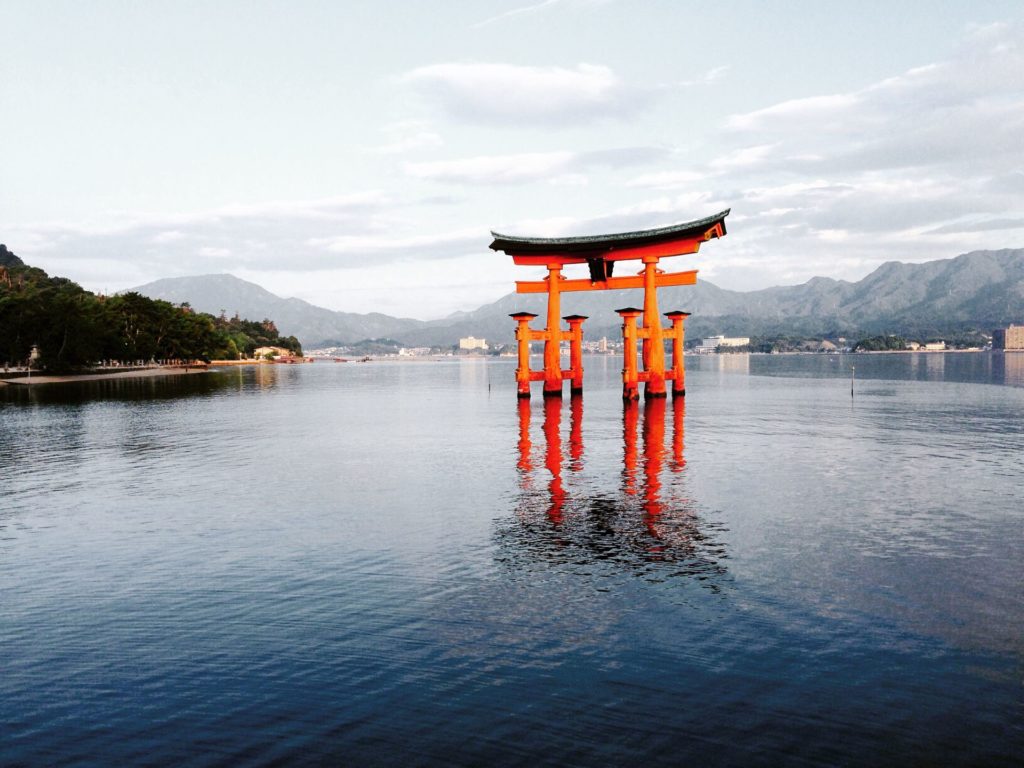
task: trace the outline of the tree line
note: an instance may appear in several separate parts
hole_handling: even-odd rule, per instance
[[[125,364],[155,361],[203,361],[249,357],[259,346],[278,346],[301,356],[301,346],[295,336],[281,337],[272,320],[255,321],[196,312],[188,304],[176,305],[132,292],[113,296],[95,295],[67,278],[51,277],[41,269],[29,266],[5,249],[0,264],[0,365],[11,366],[25,365],[35,345],[41,357],[32,365],[57,373],[87,369],[107,360]]]

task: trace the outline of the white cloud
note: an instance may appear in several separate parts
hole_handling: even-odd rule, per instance
[[[858,96],[854,94],[835,94],[789,100],[775,105],[751,112],[730,117],[726,124],[727,128],[738,131],[762,131],[766,126],[777,127],[784,122],[788,125],[799,125],[811,119],[821,124],[824,118],[834,124],[845,115],[850,114],[858,104]]]
[[[761,164],[770,158],[777,150],[779,144],[762,144],[754,146],[742,147],[713,160],[708,164],[712,168],[718,170],[733,170],[747,168]]]
[[[407,164],[404,169],[407,174],[416,178],[445,182],[476,184],[501,184],[530,181],[566,172],[570,167],[575,157],[573,152],[548,152],[493,156],[483,156],[456,160],[414,163]]]
[[[792,99],[728,118],[716,158],[708,162],[643,174],[627,182],[630,187],[674,192],[612,215],[629,224],[656,223],[646,209],[667,219],[677,210],[699,216],[711,198],[733,208],[727,240],[714,249],[717,278],[728,287],[749,288],[824,275],[857,279],[885,260],[922,260],[950,256],[976,248],[1019,247],[1024,215],[1024,90],[1024,40],[1020,26],[994,25],[974,32],[951,59],[919,66],[848,92]]]
[[[400,79],[451,115],[465,121],[506,125],[529,124],[575,124],[584,119],[625,117],[646,103],[652,95],[651,91],[629,86],[607,66],[582,63],[573,68],[554,66],[524,66],[501,63],[453,63],[423,66],[406,73]]]
[[[675,171],[665,171],[643,174],[626,182],[627,187],[645,187],[657,189],[667,189],[690,186],[707,178],[707,174],[702,172],[689,170],[679,170]]]
[[[586,152],[560,151],[483,156],[451,160],[405,164],[405,173],[415,178],[441,182],[483,185],[498,185],[545,181],[558,184],[584,185],[588,182],[585,172],[600,168],[618,168],[657,162],[669,156],[670,151],[659,147],[624,147]]]
[[[421,212],[433,204],[431,200],[394,200],[373,192],[306,201],[285,201],[224,206],[207,211],[154,216],[112,216],[101,222],[70,223],[60,222],[6,226],[13,249],[27,261],[57,275],[67,276],[94,290],[121,290],[163,277],[210,273],[213,259],[217,270],[238,274],[286,270],[301,277],[324,270],[360,270],[368,260],[383,269],[392,268],[396,262],[421,262],[486,251],[489,233],[486,225],[438,234],[421,234],[415,217],[409,218],[409,207]]]
[[[151,238],[151,242],[158,245],[166,243],[176,242],[186,237],[185,234],[177,230],[170,230],[157,233]]]
[[[395,123],[384,127],[383,132],[387,138],[387,143],[367,150],[373,154],[390,155],[405,154],[425,150],[436,149],[444,145],[442,137],[423,121],[408,120]]]
[[[761,144],[774,140],[777,161],[845,171],[888,169],[912,167],[959,168],[971,174],[1024,165],[1024,59],[1024,44],[1020,28],[999,25],[983,28],[969,38],[952,60],[922,65],[851,92],[797,99],[731,117],[726,126],[738,134],[755,134]]]
[[[306,244],[315,248],[325,249],[336,253],[352,255],[378,255],[386,253],[402,255],[408,257],[421,257],[433,255],[450,256],[460,254],[470,250],[479,250],[487,235],[486,229],[474,228],[437,234],[397,236],[381,235],[345,235],[328,238],[316,238],[308,240]]]
[[[222,247],[205,246],[198,250],[198,253],[201,257],[223,259],[232,255],[232,251],[230,248]]]
[[[724,77],[731,68],[727,65],[721,65],[712,68],[700,74],[693,78],[681,80],[675,83],[676,86],[686,88],[711,85]]]
[[[588,7],[606,5],[613,0],[542,0],[539,2],[525,6],[521,6],[485,19],[471,26],[475,28],[483,27],[498,22],[522,16],[529,16],[557,6],[567,6]]]

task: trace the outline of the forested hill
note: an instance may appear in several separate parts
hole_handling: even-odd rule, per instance
[[[14,267],[25,266],[21,259],[7,249],[6,245],[0,243],[0,267]]]
[[[52,277],[40,269],[25,265],[18,257],[0,245],[0,365],[23,365],[36,344],[41,355],[38,366],[54,373],[86,369],[100,361],[143,362],[154,360],[183,360],[238,359],[240,354],[250,355],[258,346],[281,346],[301,355],[300,344],[293,336],[282,338],[272,320],[254,322],[238,318],[217,317],[192,310],[187,304],[177,305],[132,293],[108,297],[93,294],[66,278]]]

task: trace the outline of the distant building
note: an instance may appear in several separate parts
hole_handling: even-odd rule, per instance
[[[284,348],[272,346],[257,347],[253,354],[256,359],[265,358],[268,353],[274,357],[288,357],[292,354],[290,350]]]
[[[992,344],[993,349],[1002,350],[1024,350],[1024,326],[1020,326],[1011,324],[1008,328],[1002,329],[997,329],[993,331]]]
[[[947,349],[946,345],[944,341],[940,341],[938,342],[933,342],[924,344],[922,348],[927,351],[942,351]]]
[[[721,335],[702,339],[701,344],[696,347],[697,353],[708,353],[713,352],[720,347],[742,347],[747,346],[751,343],[749,337],[727,337]]]
[[[488,346],[485,339],[480,339],[470,336],[459,339],[459,350],[487,350]]]
[[[607,337],[602,337],[599,342],[598,349],[599,353],[608,353],[608,342]]]

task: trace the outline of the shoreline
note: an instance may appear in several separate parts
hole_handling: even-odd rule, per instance
[[[147,378],[180,375],[192,375],[207,372],[207,368],[203,366],[189,367],[186,371],[185,367],[167,367],[147,368],[124,371],[111,371],[100,373],[60,375],[42,375],[0,379],[0,386],[30,386],[116,379],[141,378]]]

